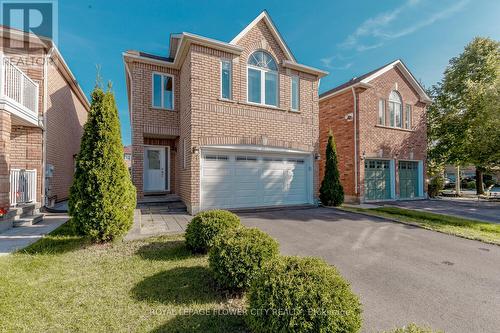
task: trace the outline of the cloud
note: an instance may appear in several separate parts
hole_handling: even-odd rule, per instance
[[[346,70],[352,67],[353,63],[354,62],[349,62],[341,66],[334,66],[333,63],[334,59],[344,60],[339,58],[342,58],[338,56],[331,56],[333,57],[329,57],[320,59],[320,60],[324,67],[325,67],[332,70]]]
[[[402,5],[391,10],[379,14],[366,20],[338,46],[342,48],[347,49],[354,49],[359,52],[365,51],[383,46],[386,41],[402,37],[415,32],[440,20],[448,17],[462,9],[470,0],[461,0],[455,3],[447,2],[448,6],[440,10],[437,6],[435,1],[426,12],[423,7],[429,7],[429,4],[423,0],[408,0]],[[414,17],[424,17],[420,20],[415,22]],[[407,26],[407,22],[413,23]]]

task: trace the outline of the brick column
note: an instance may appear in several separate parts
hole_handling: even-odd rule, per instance
[[[11,136],[11,118],[10,114],[3,110],[0,110],[0,208],[6,208],[10,206],[10,198],[9,194],[10,190],[10,150],[11,142],[10,144]]]

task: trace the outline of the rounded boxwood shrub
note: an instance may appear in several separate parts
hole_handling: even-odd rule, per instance
[[[214,274],[216,280],[223,286],[228,289],[235,290],[239,290],[248,288],[252,279],[259,273],[265,263],[279,255],[279,244],[267,234],[255,228],[242,228],[226,230],[221,236],[216,239],[214,244],[209,253],[209,264]]]
[[[240,226],[240,220],[238,216],[228,211],[222,210],[208,210],[210,211],[205,211],[198,214],[191,220],[186,229],[185,237],[187,247],[194,252],[206,253],[209,250],[217,236],[226,230]]]
[[[248,295],[247,323],[252,331],[257,333],[266,332],[358,332],[361,326],[361,305],[356,295],[351,291],[349,283],[334,268],[319,258],[279,257],[268,262],[262,271],[252,282]]]

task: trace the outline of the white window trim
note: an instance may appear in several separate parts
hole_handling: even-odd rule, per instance
[[[233,67],[232,60],[227,58],[222,58],[220,62],[220,98],[224,100],[231,100],[233,99],[232,94],[232,83],[233,77],[232,73],[233,71]],[[222,77],[223,63],[227,61],[230,65],[229,80],[229,98],[223,97],[223,79],[222,81],[223,75]]]
[[[377,124],[382,126],[386,126],[386,100],[380,97],[378,107],[378,111]],[[380,123],[380,119],[381,111],[382,111],[382,123]],[[382,109],[380,107],[382,102]]]
[[[175,78],[173,75],[159,72],[152,72],[151,81],[151,88],[152,86],[151,93],[152,91],[151,98],[151,103],[152,107],[156,109],[160,109],[172,111],[175,110]],[[170,77],[172,80],[172,108],[168,108],[164,106],[163,80],[165,76]],[[155,106],[154,103],[154,76],[156,75],[160,75],[161,77],[161,106]]]
[[[404,128],[407,129],[411,129],[412,127],[412,114],[413,108],[411,104],[405,104],[405,117]],[[409,108],[409,113],[408,111]]]
[[[403,106],[405,105],[401,96],[397,90],[394,90],[390,92],[392,93],[393,91],[398,94],[400,101],[394,101],[390,99],[390,93],[388,101],[389,105],[389,115],[390,113],[390,105],[392,104],[395,106],[399,105],[399,109],[393,108],[394,110],[393,120],[394,122],[394,126],[392,126],[389,121],[389,127],[398,128],[404,129],[404,124],[403,119],[404,113]],[[397,121],[397,115],[399,111],[401,126],[398,126]]]
[[[290,85],[291,92],[290,97],[290,109],[293,111],[299,111],[300,109],[300,77],[297,75],[293,75],[291,76]],[[293,108],[293,80],[296,79],[297,79],[297,108]]]
[[[279,98],[279,90],[280,84],[279,71],[270,70],[264,68],[251,65],[247,63],[246,74],[247,96],[247,103],[252,104],[261,105],[269,107],[279,108],[280,103]],[[261,72],[261,103],[250,101],[249,97],[248,70],[249,68],[257,70]],[[277,77],[276,97],[277,105],[267,104],[265,102],[265,72],[276,73]]]

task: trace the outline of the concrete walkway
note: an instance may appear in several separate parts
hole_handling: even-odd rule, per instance
[[[7,255],[20,249],[24,248],[42,238],[44,235],[49,233],[57,228],[69,220],[69,216],[62,214],[47,214],[42,221],[34,225],[26,227],[20,227],[12,228],[0,234],[0,255]]]
[[[125,240],[136,240],[159,235],[183,233],[192,218],[193,217],[184,212],[172,212],[166,209],[162,209],[162,207],[152,207],[150,208],[136,209],[134,215],[134,225],[127,235],[125,236]]]

